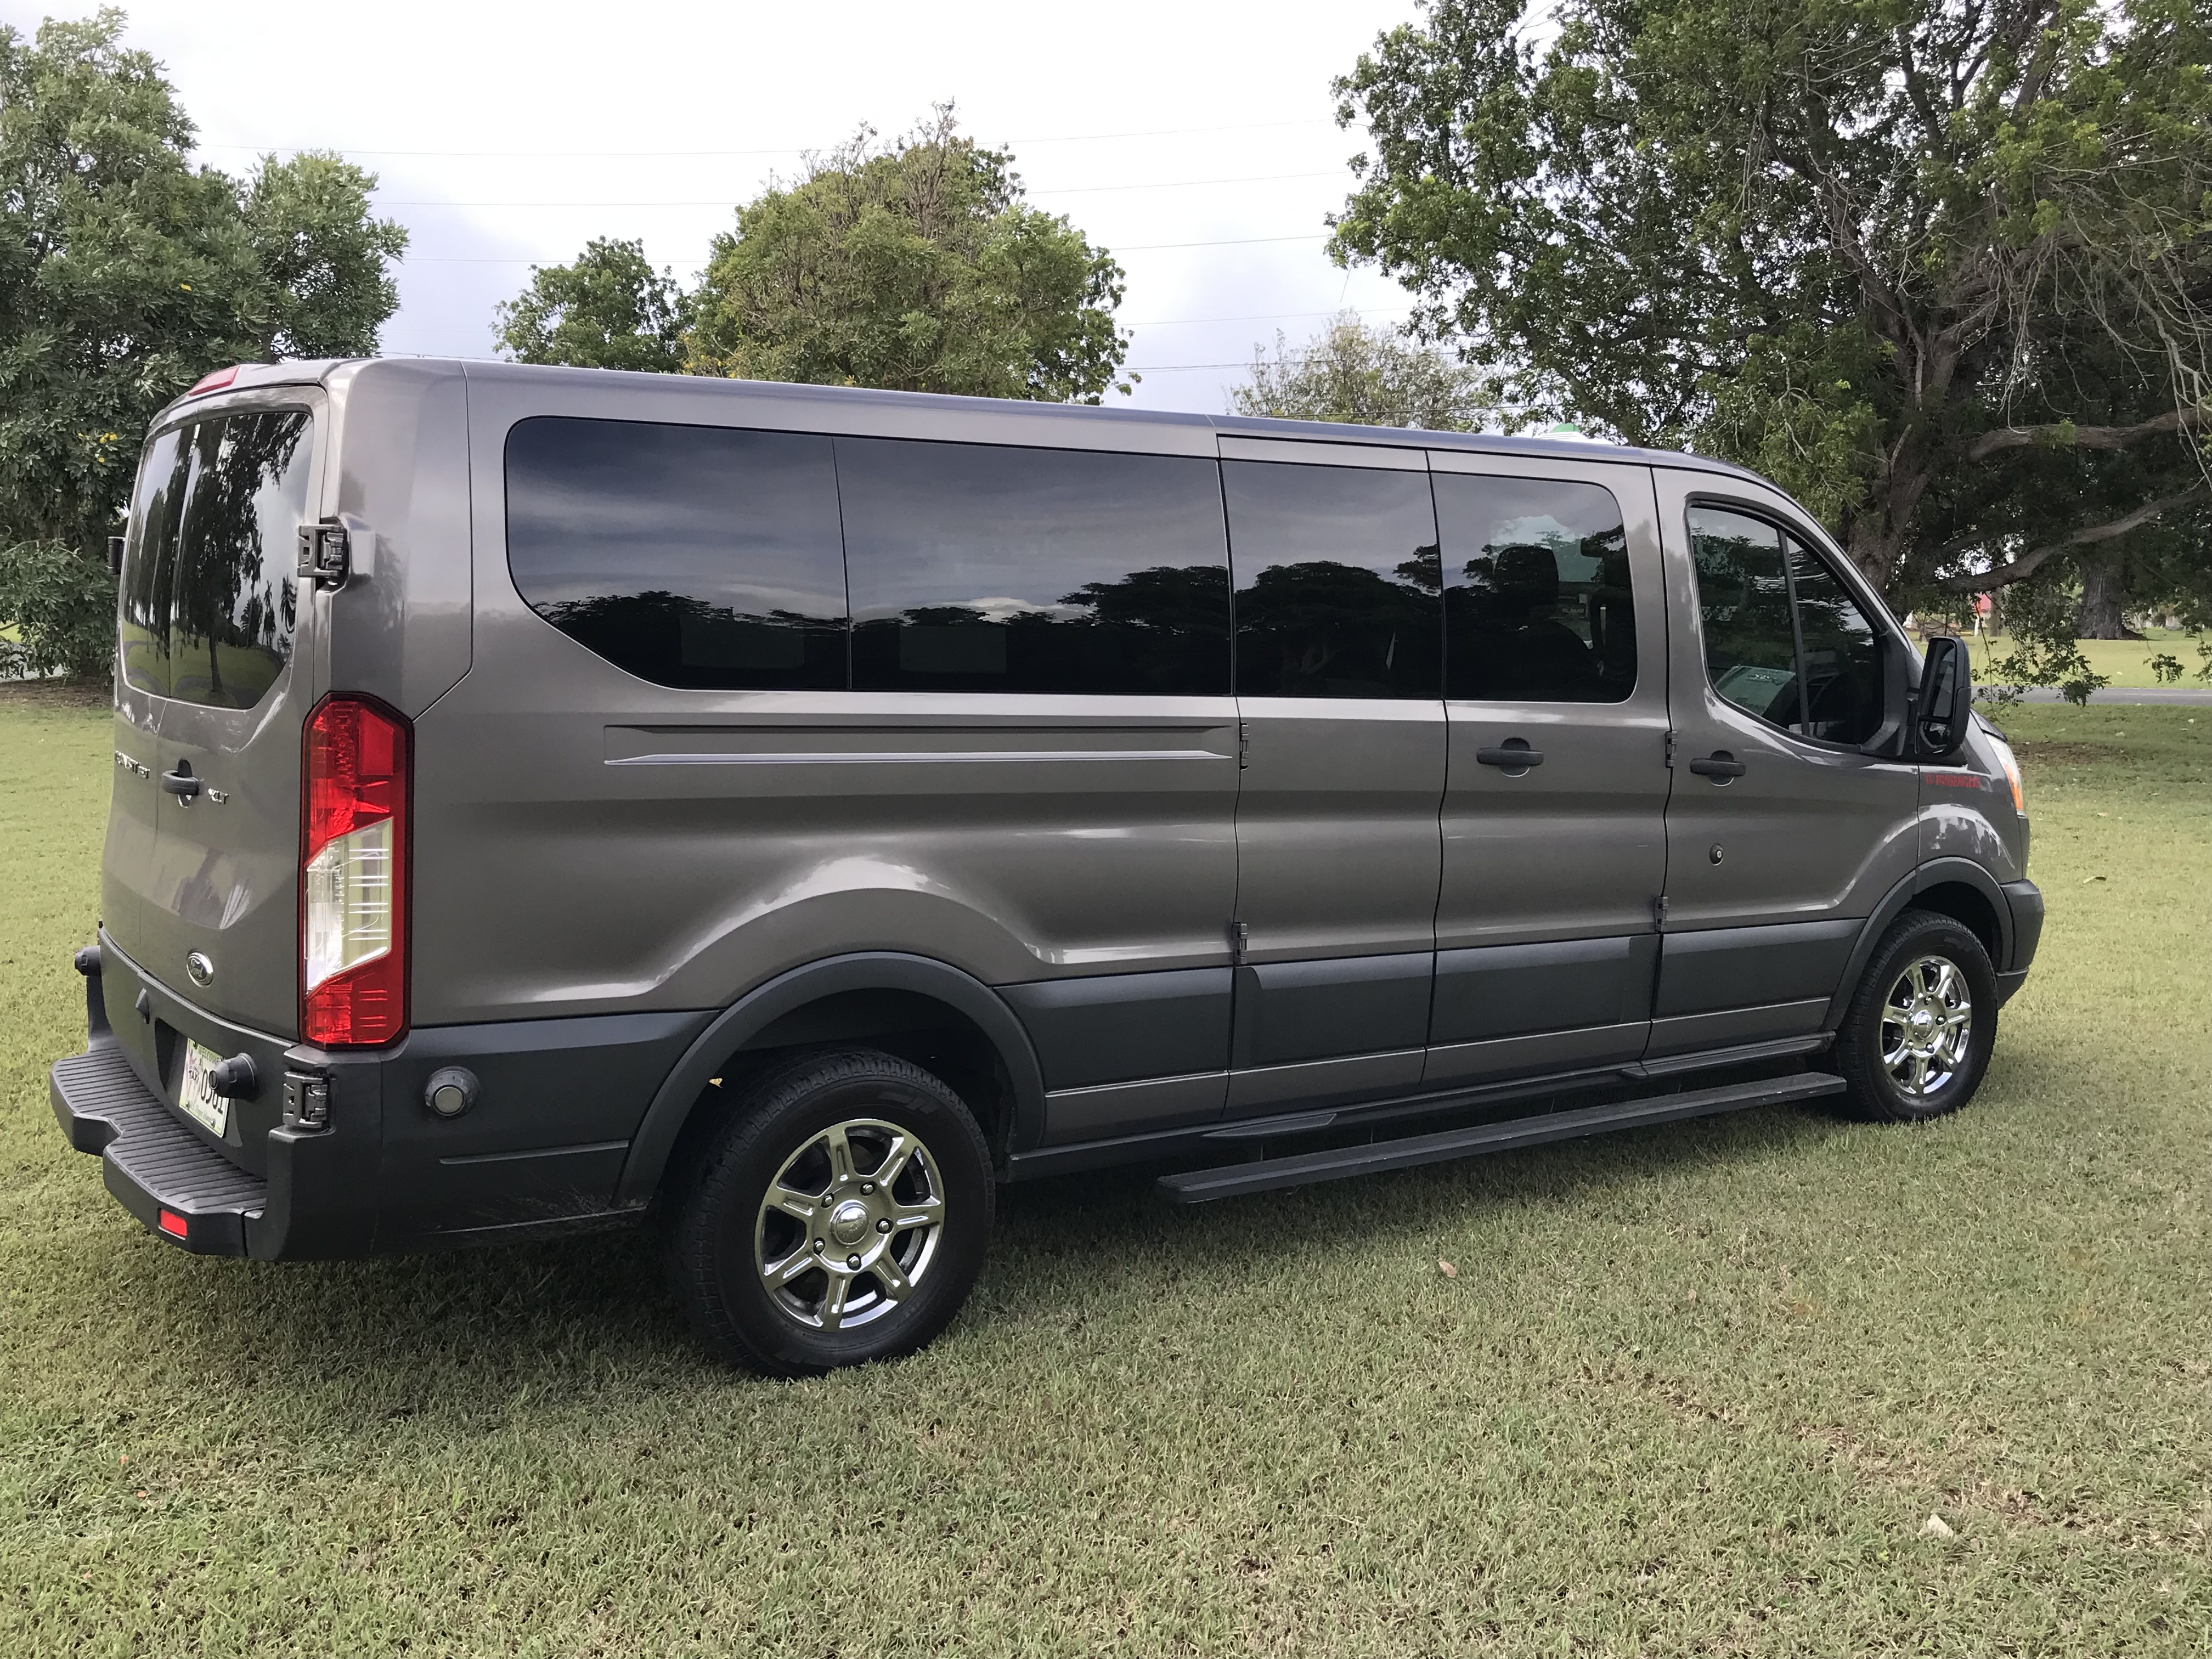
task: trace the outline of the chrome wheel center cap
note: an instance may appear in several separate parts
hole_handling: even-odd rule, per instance
[[[840,1244],[848,1246],[857,1243],[869,1234],[871,1219],[869,1209],[857,1200],[848,1200],[835,1209],[830,1218],[829,1231]]]

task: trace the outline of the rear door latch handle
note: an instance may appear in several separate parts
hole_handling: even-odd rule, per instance
[[[1724,781],[1744,775],[1747,770],[1745,763],[1735,759],[1730,752],[1723,750],[1716,751],[1709,756],[1692,758],[1687,765],[1693,774]]]
[[[165,791],[186,800],[200,793],[204,787],[203,780],[192,773],[189,761],[179,762],[179,769],[161,775],[160,787]]]
[[[1475,757],[1480,764],[1504,769],[1510,775],[1516,775],[1543,763],[1545,757],[1542,751],[1532,749],[1524,738],[1507,738],[1501,745],[1480,748]]]

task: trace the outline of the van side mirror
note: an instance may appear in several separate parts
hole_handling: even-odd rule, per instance
[[[1937,635],[1928,642],[1911,720],[1912,746],[1915,758],[1938,760],[1952,757],[1964,745],[1971,725],[1972,693],[1970,664],[1964,644],[1954,636]]]

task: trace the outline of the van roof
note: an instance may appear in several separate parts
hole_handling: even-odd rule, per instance
[[[1527,437],[1066,404],[1036,403],[1018,404],[1023,415],[1042,422],[1078,422],[1178,428],[1316,441],[1336,441],[1498,454],[1669,465],[1766,482],[1747,470],[1711,457],[1676,451],[1647,449],[1578,438]],[[605,386],[610,379],[667,385],[669,376],[642,372],[521,364],[495,360],[425,358],[283,360],[276,363],[242,365],[223,392],[263,386],[316,384],[357,374],[380,362],[404,361],[418,370],[440,366],[471,379],[534,380]],[[951,412],[1007,414],[1009,400],[850,386],[684,377],[701,394],[745,401],[870,406],[934,407]]]

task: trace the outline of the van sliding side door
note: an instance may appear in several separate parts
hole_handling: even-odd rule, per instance
[[[1410,1090],[1419,1081],[1431,985],[1445,729],[1437,677],[1442,617],[1435,574],[1435,531],[1424,456],[1413,449],[1224,437],[1220,441],[1236,598],[1238,708],[1243,758],[1237,811],[1237,957],[1228,1115],[1248,1115]]]
[[[1447,619],[1445,680],[1449,766],[1443,811],[1443,879],[1437,916],[1437,978],[1425,1079],[1433,1087],[1633,1060],[1645,1048],[1658,942],[1655,908],[1663,886],[1667,636],[1660,541],[1648,468],[1440,451],[1431,453]]]

